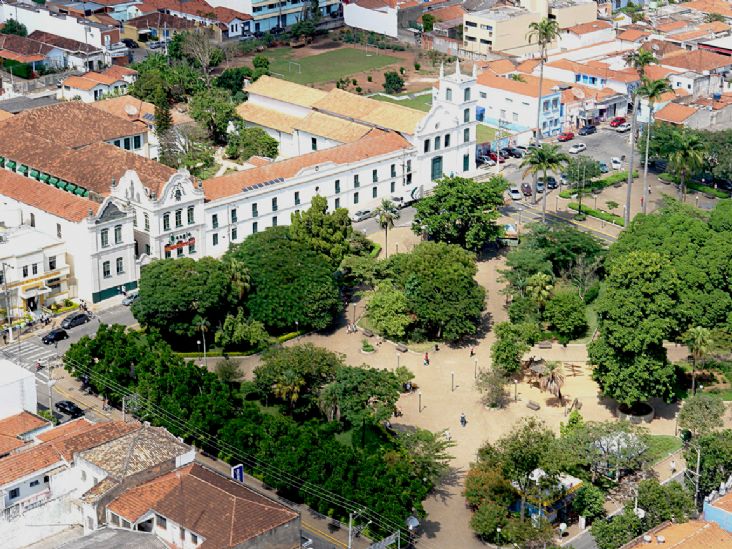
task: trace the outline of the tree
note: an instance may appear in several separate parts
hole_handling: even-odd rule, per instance
[[[726,20],[725,16],[719,13],[713,12],[709,13],[706,13],[704,18],[706,23],[719,22],[726,22]]]
[[[562,288],[555,291],[547,303],[544,312],[544,317],[559,335],[560,341],[565,343],[572,339],[582,336],[585,332],[587,328],[587,324],[585,306],[584,302],[575,289],[571,288]]]
[[[677,482],[671,482],[663,486],[655,479],[647,479],[640,482],[637,489],[637,505],[646,512],[643,522],[646,530],[654,527],[666,521],[672,521],[676,523],[687,522],[696,511],[693,495]]]
[[[699,490],[701,498],[719,488],[721,484],[726,482],[732,472],[732,430],[726,429],[699,436],[695,440],[695,444],[688,445],[685,449],[684,455],[688,464],[696,464],[699,457]]]
[[[503,529],[507,525],[508,519],[505,507],[489,501],[481,504],[476,510],[470,521],[470,527],[481,539],[489,543],[496,543],[499,529]]]
[[[226,155],[230,158],[248,160],[253,156],[257,156],[274,159],[278,156],[279,142],[267,134],[262,127],[239,127],[236,131],[229,134],[229,139],[226,148]]]
[[[646,98],[648,105],[648,122],[646,126],[645,145],[645,154],[643,184],[643,191],[642,212],[645,214],[647,210],[648,194],[649,196],[647,178],[649,162],[650,138],[652,131],[652,118],[654,110],[654,105],[670,87],[666,79],[651,80],[644,78],[639,89],[637,90],[637,94],[642,97]]]
[[[434,24],[438,19],[433,15],[428,13],[422,14],[422,26],[423,32],[430,32],[434,29]]]
[[[676,133],[675,143],[675,147],[673,151],[669,156],[669,163],[674,172],[679,174],[679,191],[681,199],[685,201],[686,191],[686,182],[688,177],[692,175],[703,167],[705,159],[705,144],[699,135],[684,128]]]
[[[199,177],[214,163],[214,151],[206,131],[197,124],[188,124],[178,128],[176,132],[169,132],[164,138],[166,143],[161,143],[161,147],[170,155],[171,161],[175,166],[185,168],[193,175]]]
[[[544,18],[539,21],[532,22],[529,26],[529,31],[526,37],[529,44],[536,43],[539,48],[539,52],[540,72],[538,86],[538,95],[536,124],[535,137],[535,142],[538,146],[541,138],[541,110],[542,106],[544,65],[546,61],[548,47],[553,41],[559,37],[560,31],[559,25],[557,21],[553,19]],[[534,191],[534,203],[536,200],[536,194]]]
[[[476,386],[481,393],[481,399],[484,405],[491,408],[500,408],[504,406],[508,400],[509,395],[506,390],[507,379],[503,371],[500,368],[495,367],[481,371],[478,375]]]
[[[5,23],[1,30],[0,28],[0,33],[8,35],[15,35],[25,37],[28,35],[27,27],[22,23],[14,19],[10,18]]]
[[[253,65],[255,69],[265,70],[269,70],[270,65],[270,61],[266,56],[262,55],[256,55],[253,60]]]
[[[384,91],[388,94],[397,94],[403,90],[404,86],[404,81],[397,71],[390,71],[383,74],[385,78],[384,87]]]
[[[229,358],[224,358],[216,363],[214,370],[216,374],[222,382],[229,384],[240,385],[244,379],[244,375],[239,368],[238,364]]]
[[[253,71],[248,67],[236,67],[226,69],[218,76],[214,82],[215,86],[225,89],[230,93],[235,100],[240,99],[244,100],[244,94],[243,90],[244,86],[244,80],[253,78]]]
[[[395,287],[390,280],[380,282],[367,304],[368,317],[377,332],[388,338],[400,341],[404,339],[408,328],[412,323],[412,319],[409,313],[408,302],[407,298],[403,291]]]
[[[625,225],[626,227],[630,225],[631,200],[631,195],[634,167],[634,163],[635,141],[637,129],[637,116],[639,100],[639,95],[637,89],[632,92],[633,100],[633,107],[631,119],[630,152],[629,150],[628,172],[626,198]],[[652,51],[647,49],[638,49],[628,53],[625,57],[626,64],[638,71],[641,81],[645,78],[645,67],[657,61]]]
[[[585,484],[577,491],[575,497],[572,502],[572,508],[578,515],[583,516],[590,521],[604,517],[606,513],[604,508],[605,496],[603,492],[598,488],[591,484]]]
[[[510,323],[504,322],[496,325],[495,330],[496,340],[491,347],[491,356],[493,367],[501,370],[507,374],[515,373],[519,371],[521,367],[521,360],[523,356],[530,348],[528,344],[522,339],[518,326]]]
[[[424,429],[418,429],[401,432],[396,440],[406,455],[410,456],[412,468],[416,477],[422,479],[426,479],[436,486],[450,469],[449,463],[453,458],[448,452],[449,448],[455,446],[455,442],[445,437],[445,431],[434,433]]]
[[[720,428],[723,424],[722,420],[726,410],[724,403],[718,396],[707,393],[701,393],[690,397],[685,400],[678,415],[678,425],[683,429],[688,429],[694,436],[705,435],[710,433]]]
[[[289,28],[290,33],[295,39],[299,38],[303,36],[308,37],[312,37],[316,34],[317,30],[316,26],[311,19],[306,19],[297,22]]]
[[[632,508],[626,507],[623,513],[612,518],[612,520],[603,520],[595,521],[591,528],[591,532],[599,549],[616,549],[624,545],[642,533],[643,530],[641,521],[634,513]]]
[[[494,502],[503,508],[505,513],[507,507],[516,500],[516,492],[511,482],[504,477],[499,467],[494,464],[486,464],[480,461],[473,465],[466,476],[464,494],[469,505],[475,509],[487,502]]]
[[[696,394],[696,371],[698,364],[708,352],[712,344],[711,331],[707,328],[701,326],[697,326],[689,329],[683,337],[692,357],[692,394]]]
[[[185,32],[181,45],[181,53],[193,61],[201,69],[203,81],[206,88],[210,88],[212,78],[211,74],[213,68],[223,60],[220,55],[220,49],[211,40],[207,30],[201,29],[199,30]]]
[[[132,311],[135,318],[141,325],[157,330],[170,340],[184,338],[178,343],[183,347],[190,346],[200,334],[201,322],[215,322],[224,317],[237,301],[230,285],[230,274],[223,263],[210,257],[203,257],[197,261],[189,258],[158,260],[153,261],[142,269],[139,285],[140,298],[133,303]]]
[[[564,372],[561,363],[554,361],[548,361],[545,366],[545,370],[540,379],[540,386],[543,391],[548,391],[559,399],[562,404],[563,400],[561,389],[563,387],[565,379]]]
[[[330,258],[334,264],[338,265],[349,251],[349,242],[353,234],[352,224],[347,209],[340,208],[328,214],[328,201],[320,195],[316,195],[312,198],[310,208],[304,211],[291,214],[290,235],[292,239],[303,244],[312,250]]]
[[[551,276],[544,273],[537,273],[529,277],[526,284],[526,294],[535,304],[540,309],[542,309],[549,298],[553,289],[552,278]]]
[[[533,200],[535,204],[537,191],[536,184],[538,174],[542,173],[545,187],[547,182],[547,176],[550,171],[558,176],[568,161],[568,157],[557,145],[543,144],[541,146],[529,150],[529,151],[522,160],[520,167],[524,169],[523,176],[531,175],[534,177]],[[542,222],[546,223],[546,197],[549,188],[545,188],[542,197]]]
[[[400,218],[400,215],[397,207],[395,203],[388,199],[383,199],[374,212],[376,218],[379,225],[385,232],[385,248],[384,246],[385,257],[388,258],[388,231],[394,227],[394,222]]]
[[[274,227],[250,236],[242,243],[231,247],[225,257],[225,261],[232,258],[238,260],[250,270],[252,288],[246,299],[246,306],[253,319],[263,323],[266,327],[281,330],[298,327],[302,329],[322,329],[330,325],[341,305],[338,289],[335,282],[332,265],[327,257],[311,250],[301,243],[291,239],[288,227]]]
[[[239,119],[235,106],[226,90],[214,87],[191,96],[189,107],[191,117],[207,129],[209,136],[215,144],[224,144],[227,139],[227,131],[229,123]]]
[[[478,251],[488,243],[496,240],[500,234],[500,229],[496,222],[499,216],[498,208],[503,205],[503,193],[508,185],[503,177],[494,177],[482,184],[469,179],[458,177],[448,177],[440,180],[431,194],[416,203],[416,212],[412,229],[417,235],[426,232],[433,240],[455,244],[472,251]]]
[[[215,332],[215,341],[217,345],[225,349],[249,349],[260,350],[266,347],[270,342],[270,337],[267,333],[263,324],[247,317],[241,307],[236,315],[228,314],[220,328]]]

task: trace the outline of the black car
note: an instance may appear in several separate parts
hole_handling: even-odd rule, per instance
[[[66,400],[55,403],[56,410],[73,418],[78,418],[84,416],[84,410],[83,410],[73,402]]]
[[[271,28],[269,32],[273,35],[277,35],[282,34],[285,32],[285,29],[281,27],[277,26]]]
[[[58,341],[68,339],[69,336],[65,329],[58,328],[50,331],[49,333],[42,337],[42,342],[45,344],[52,344]]]
[[[90,317],[85,313],[75,313],[65,318],[61,323],[61,327],[65,329],[69,329],[83,324],[90,321]]]
[[[546,181],[546,187],[549,189],[555,189],[558,187],[558,183],[555,177],[553,176],[547,176]],[[544,178],[539,176],[538,181],[539,182],[544,183]]]
[[[597,132],[597,127],[593,125],[588,125],[579,129],[578,134],[582,136],[585,136],[593,134]]]
[[[125,38],[120,41],[125,45],[125,46],[131,49],[135,49],[139,48],[139,44],[135,41],[131,39],[127,38]]]

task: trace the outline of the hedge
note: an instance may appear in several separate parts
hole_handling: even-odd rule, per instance
[[[621,226],[624,226],[624,219],[620,216],[606,212],[607,211],[590,208],[583,204],[581,209],[581,213]],[[579,211],[579,204],[575,202],[572,202],[567,205],[571,210]]]
[[[584,185],[583,190],[584,195],[590,194],[593,189],[602,189],[620,182],[623,182],[627,180],[627,171],[620,171],[609,175],[604,178],[597,180],[592,180]],[[560,198],[570,199],[574,195],[578,193],[579,189],[565,189],[559,193]],[[633,175],[634,179],[638,177],[638,171],[634,170]]]
[[[373,247],[370,253],[369,252],[369,257],[374,258],[378,257],[379,254],[382,248],[380,244],[376,243],[374,243]]]
[[[686,182],[686,188],[699,192],[705,193],[722,199],[729,198],[730,194],[722,190],[693,181]],[[680,180],[677,175],[666,172],[659,174],[658,178],[675,184],[679,184]]]

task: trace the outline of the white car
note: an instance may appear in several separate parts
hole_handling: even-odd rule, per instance
[[[363,221],[370,218],[372,214],[373,213],[369,210],[360,210],[352,214],[351,217],[352,222],[358,222]]]
[[[616,157],[612,157],[611,160],[611,168],[614,170],[618,170],[622,169],[623,165],[623,164],[620,158]]]
[[[524,197],[520,189],[516,186],[511,186],[508,191],[509,197],[513,200],[520,200]]]
[[[626,122],[619,125],[615,128],[616,132],[621,133],[627,132],[631,130],[631,124]]]
[[[577,154],[586,150],[587,146],[583,143],[576,143],[569,148],[568,152],[571,154]]]

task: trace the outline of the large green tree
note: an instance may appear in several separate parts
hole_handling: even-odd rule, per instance
[[[565,342],[583,335],[587,328],[587,322],[584,302],[575,289],[571,288],[560,288],[554,292],[545,306],[544,317],[559,335],[561,340]]]
[[[708,434],[721,428],[723,424],[723,417],[726,412],[725,404],[719,396],[707,393],[700,393],[686,399],[683,404],[678,417],[678,425],[683,429],[687,429],[695,436]]]
[[[480,183],[462,177],[450,177],[440,180],[431,194],[416,203],[416,213],[412,227],[414,232],[418,234],[426,233],[434,240],[458,245],[469,250],[477,251],[500,236],[500,229],[496,223],[499,216],[498,208],[503,205],[503,194],[508,183],[501,177],[495,177],[486,182]]]
[[[388,338],[392,338],[398,341],[403,340],[407,332],[408,327],[412,324],[412,319],[409,313],[409,304],[405,293],[388,280],[383,280],[372,293],[367,305],[368,318],[377,332]]]
[[[15,19],[9,18],[4,24],[0,32],[2,34],[11,35],[15,35],[23,37],[27,37],[28,33],[26,26]]]
[[[245,161],[253,156],[257,156],[274,159],[278,156],[279,142],[267,134],[262,127],[239,127],[228,136],[228,141],[226,149],[226,153],[229,158],[235,158]]]
[[[311,206],[307,210],[294,213],[291,216],[290,234],[292,239],[298,241],[314,251],[330,258],[337,266],[350,250],[350,240],[353,233],[352,225],[347,209],[341,208],[329,213],[327,199],[319,195],[312,197]]]
[[[227,130],[230,122],[239,120],[239,116],[236,112],[235,105],[227,91],[216,87],[194,94],[190,99],[189,110],[191,117],[207,129],[210,139],[217,144],[225,144],[228,139]]]
[[[732,472],[732,430],[724,428],[724,430],[711,433],[694,438],[694,443],[687,446],[684,453],[685,458],[691,469],[695,468],[698,458],[700,466],[699,490],[702,497],[719,488],[720,484],[727,481]]]
[[[517,373],[520,370],[522,357],[530,348],[530,347],[523,337],[520,327],[515,324],[504,322],[496,325],[495,330],[496,340],[491,347],[491,356],[493,367],[507,374]]]

